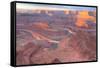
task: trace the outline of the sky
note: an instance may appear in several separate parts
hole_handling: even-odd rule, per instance
[[[65,9],[70,10],[80,10],[78,11],[84,10],[91,11],[95,11],[97,9],[94,7],[89,7],[75,6],[69,6],[65,5],[67,6],[59,5],[52,5],[42,4],[38,4],[24,3],[17,3],[17,9],[31,9],[29,10],[34,9],[42,9],[55,10],[67,10]]]

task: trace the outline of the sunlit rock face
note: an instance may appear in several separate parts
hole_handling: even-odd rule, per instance
[[[84,27],[88,28],[89,27],[87,23],[85,22],[88,20],[90,20],[94,23],[96,23],[96,20],[94,16],[91,15],[94,15],[95,11],[93,14],[91,12],[90,16],[88,11],[80,11],[82,12],[78,12],[76,25],[79,27]]]
[[[72,62],[89,61],[95,61],[96,59],[96,12],[94,11],[82,11],[64,10],[58,10],[60,11],[54,10],[26,10],[21,9],[17,11],[17,12],[16,33],[16,37],[17,42],[16,49],[16,61],[17,65],[22,65],[37,64],[41,64],[58,63]],[[23,11],[25,12],[22,12]]]

